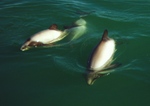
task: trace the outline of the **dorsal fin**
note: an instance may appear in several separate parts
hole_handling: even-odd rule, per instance
[[[105,29],[103,34],[102,37],[102,41],[106,41],[109,40],[108,34],[108,30],[106,29]]]
[[[57,24],[52,24],[49,29],[54,30],[58,29],[57,28]]]

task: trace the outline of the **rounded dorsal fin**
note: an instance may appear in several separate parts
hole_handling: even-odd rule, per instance
[[[106,29],[105,29],[103,34],[102,37],[102,41],[106,41],[109,40],[108,34],[108,30]]]
[[[56,30],[57,28],[57,24],[53,24],[48,28],[52,30]]]

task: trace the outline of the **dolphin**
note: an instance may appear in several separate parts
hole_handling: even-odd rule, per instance
[[[112,64],[112,65],[110,64],[114,61],[113,58],[114,54],[116,50],[115,46],[116,46],[115,40],[111,38],[108,37],[108,31],[106,30],[104,30],[104,32],[102,36],[101,40],[95,48],[92,54],[88,63],[89,63],[88,71],[87,76],[87,83],[90,85],[92,85],[96,79],[104,75],[106,75],[110,73],[111,71],[112,73],[112,69],[117,67],[121,64]]]
[[[52,43],[56,42],[64,38],[67,34],[66,35],[65,31],[61,31],[57,29],[57,25],[55,24],[54,24],[50,26],[50,28],[39,32],[35,34],[26,40],[24,44],[22,45],[20,49],[23,51],[27,50],[33,47],[44,46],[52,45]]]
[[[82,36],[85,32],[86,28],[86,22],[85,20],[81,18],[82,19],[78,19],[77,22],[76,20],[74,24],[68,27],[64,27],[66,28],[62,31],[57,29],[57,25],[55,24],[51,25],[50,28],[39,32],[35,34],[26,40],[24,44],[22,45],[20,49],[22,50],[20,51],[25,51],[29,49],[34,47],[45,46],[54,46],[53,43],[57,42],[63,39],[67,36],[69,36],[66,38],[69,38],[69,42],[73,40],[77,39]],[[59,46],[58,44],[57,46]]]

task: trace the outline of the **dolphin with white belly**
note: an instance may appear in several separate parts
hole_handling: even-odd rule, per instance
[[[77,39],[82,36],[85,32],[86,28],[86,22],[85,20],[81,18],[82,19],[80,19],[76,21],[75,22],[74,24],[66,28],[62,31],[57,29],[57,25],[55,24],[53,24],[50,28],[37,33],[32,36],[26,40],[26,42],[22,45],[21,50],[24,51],[25,51],[33,47],[46,46],[53,46],[53,43],[57,42],[61,40],[67,36],[68,36],[69,41],[71,41]]]
[[[113,57],[116,50],[115,47],[116,43],[115,45],[115,40],[111,38],[108,37],[108,32],[109,31],[105,30],[102,36],[102,39],[101,40],[94,50],[91,57],[90,57],[88,73],[87,74],[87,83],[90,85],[92,85],[96,79],[102,76],[111,72],[110,70],[119,66],[121,64],[112,64],[111,66],[111,64],[113,61]]]
[[[27,39],[25,43],[22,45],[21,50],[24,51],[29,49],[29,48],[41,46],[45,46],[52,45],[52,43],[56,42],[64,38],[66,35],[65,31],[61,31],[57,29],[57,25],[56,24],[52,24],[54,25],[51,25],[49,29],[44,30],[35,34],[31,37]]]

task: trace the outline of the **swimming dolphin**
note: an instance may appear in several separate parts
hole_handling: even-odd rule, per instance
[[[115,47],[116,46],[115,41],[114,39],[108,37],[108,32],[109,31],[105,30],[102,36],[102,39],[101,40],[94,50],[91,57],[89,61],[89,70],[87,74],[87,83],[90,85],[92,85],[96,79],[102,76],[111,72],[111,71],[108,70],[115,68],[116,66],[117,68],[119,64],[112,64],[111,66],[111,64],[113,61],[113,57],[116,50]]]
[[[66,28],[62,31],[57,29],[57,25],[55,24],[53,24],[50,28],[37,33],[32,36],[25,41],[25,42],[20,49],[23,51],[25,51],[33,47],[46,46],[53,46],[53,43],[56,42],[57,42],[61,40],[67,36],[68,36],[69,40],[70,41],[74,40],[78,38],[85,33],[86,28],[85,24],[86,26],[86,21],[84,19],[80,19],[78,20],[72,25]]]
[[[57,29],[57,25],[56,24],[52,24],[54,25],[51,25],[49,29],[44,30],[35,34],[31,37],[27,39],[25,43],[22,45],[21,50],[23,51],[27,50],[32,47],[45,46],[52,45],[52,43],[56,42],[62,39],[66,36],[65,31],[61,31]]]

